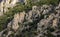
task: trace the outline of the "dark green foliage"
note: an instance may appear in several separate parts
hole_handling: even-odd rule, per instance
[[[46,4],[50,5],[48,4],[57,5],[59,1],[59,0],[40,0],[38,3],[41,5]]]
[[[8,12],[2,16],[0,16],[0,31],[5,28],[6,28],[7,24],[11,21],[13,17],[13,13],[12,12]]]

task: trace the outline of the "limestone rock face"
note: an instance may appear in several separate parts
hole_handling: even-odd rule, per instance
[[[19,18],[19,14],[15,14],[14,16],[12,28],[15,32],[19,27],[18,22]]]
[[[19,16],[19,21],[18,19],[19,23],[23,23],[25,16],[25,12],[24,11],[20,13]]]
[[[50,6],[46,5],[43,5],[41,8],[41,10],[44,12],[41,14],[46,14],[51,13],[52,9],[52,8],[51,4]]]
[[[21,0],[0,0],[0,14],[1,16],[6,12],[8,11],[8,8],[13,8],[16,4],[17,2],[21,2]],[[23,2],[24,2],[24,1],[23,0]]]
[[[16,2],[16,0],[13,0],[13,1],[12,0],[3,0],[0,2],[0,15],[3,15],[4,13],[2,13],[8,11],[8,7],[12,7],[12,5],[15,5]],[[13,1],[15,1],[13,2]],[[13,2],[13,3],[12,2]],[[15,2],[15,3],[14,3]],[[11,5],[10,5],[11,4]]]
[[[59,10],[60,12],[59,5],[54,7],[55,6],[49,5],[43,5],[41,6],[32,6],[32,10],[31,10],[27,12],[24,12],[26,11],[20,12],[15,14],[13,19],[11,19],[13,20],[9,22],[6,29],[0,32],[0,37],[51,37],[49,36],[54,37],[60,37],[60,16],[59,12],[60,14]],[[57,9],[57,7],[58,7],[58,8]]]

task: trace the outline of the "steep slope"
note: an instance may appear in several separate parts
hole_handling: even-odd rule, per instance
[[[60,3],[56,5],[55,4],[53,5],[53,3],[51,4],[51,2],[49,1],[50,4],[44,4],[46,1],[43,2],[37,2],[37,3],[35,3],[36,1],[33,0],[33,1],[29,1],[25,3],[17,3],[16,6],[13,7],[14,7],[9,9],[9,11],[3,14],[3,16],[0,16],[0,37],[60,37]],[[11,4],[13,4],[17,2],[13,0],[13,2]],[[3,7],[3,5],[1,7]],[[39,5],[42,4],[42,5]],[[34,3],[33,2],[34,1]],[[52,1],[52,0],[51,0]],[[3,2],[2,2],[3,3]],[[14,3],[13,3],[14,2]],[[47,2],[48,3],[48,2]],[[55,3],[55,2],[54,2]],[[9,4],[10,5],[10,4]],[[5,10],[6,10],[6,9]],[[2,10],[3,11],[3,10]]]
[[[31,8],[33,9],[27,12],[24,11],[19,13],[15,14],[13,20],[9,22],[11,23],[8,23],[7,28],[1,32],[0,31],[0,36],[3,37],[46,37],[44,36],[49,37],[58,37],[60,34],[60,29],[59,31],[60,25],[60,14],[59,16],[60,12],[60,8],[59,10],[60,6],[59,5],[55,7],[54,7],[51,5],[43,5],[39,7],[38,6],[34,6]]]

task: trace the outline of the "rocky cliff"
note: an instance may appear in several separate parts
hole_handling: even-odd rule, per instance
[[[12,8],[17,4],[15,3],[20,2],[23,3],[27,1],[25,0],[0,0],[0,16],[4,15],[4,12],[5,14],[8,10],[8,8]]]
[[[13,19],[9,21],[6,25],[3,26],[4,29],[2,31],[0,31],[0,37],[60,37],[60,3],[58,5],[54,6],[54,5],[46,5],[45,3],[44,5],[40,5],[40,6],[34,5],[32,6],[32,9],[29,10],[28,11],[23,10],[23,11],[20,11],[20,12],[16,13],[13,15]],[[5,5],[4,2],[1,2],[0,5],[1,5],[0,9],[2,12],[1,13],[3,15],[4,12],[6,11],[3,12],[3,10],[7,10],[7,4],[9,8],[11,6],[11,7],[16,4],[15,3],[17,2],[17,0],[14,0],[11,3],[9,3],[10,2],[10,0],[7,1],[5,1]],[[3,6],[5,6],[6,8],[3,9]],[[27,2],[25,4],[27,4]],[[1,21],[2,19],[0,20]],[[13,4],[11,5],[11,4]],[[5,27],[5,26],[7,26]],[[25,1],[26,1],[26,0]],[[9,2],[8,1],[9,1]],[[35,1],[34,1],[35,2]],[[4,5],[3,4],[4,4]],[[20,7],[19,7],[20,8]],[[20,9],[19,9],[20,10]],[[9,18],[9,17],[8,17]]]
[[[46,5],[38,6],[34,6],[31,8],[33,9],[27,12],[24,11],[19,13],[15,14],[13,20],[8,23],[7,28],[6,28],[2,31],[0,33],[0,37],[60,37],[60,2],[58,6]]]

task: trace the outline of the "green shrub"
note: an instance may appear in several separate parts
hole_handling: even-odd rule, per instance
[[[47,4],[57,5],[59,0],[41,0],[38,2],[40,5]]]

